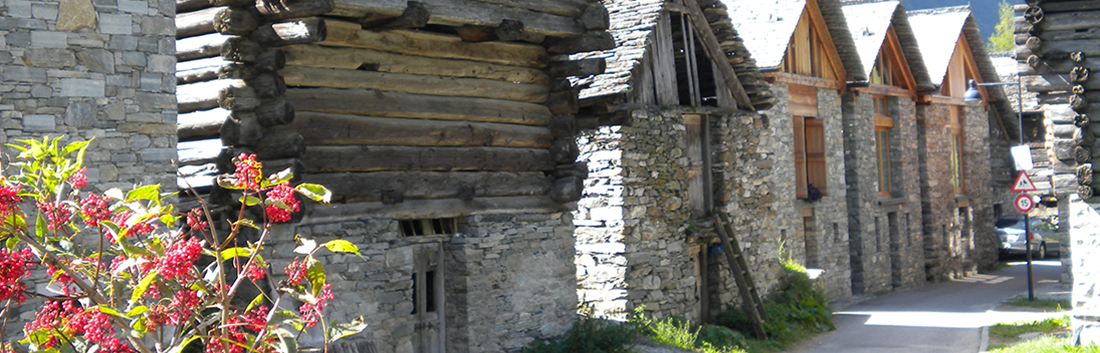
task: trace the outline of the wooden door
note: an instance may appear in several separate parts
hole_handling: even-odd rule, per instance
[[[442,251],[440,243],[415,244],[414,253],[414,270],[413,274],[414,306],[413,314],[416,318],[414,337],[414,353],[441,353],[445,352],[444,300],[442,266]]]

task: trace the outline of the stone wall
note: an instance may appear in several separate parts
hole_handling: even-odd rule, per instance
[[[875,126],[873,122],[874,106],[872,95],[848,93],[844,97],[845,170],[847,183],[849,248],[852,270],[852,293],[869,294],[924,284],[924,258],[919,218],[921,214],[917,145],[916,108],[914,100],[903,97],[887,97],[887,106],[894,125],[890,130],[891,196],[880,196]]]
[[[1071,305],[1073,309],[1071,319],[1073,327],[1080,332],[1080,345],[1100,344],[1100,310],[1100,300],[1096,286],[1100,281],[1100,220],[1100,216],[1094,208],[1080,199],[1077,193],[1059,197],[1060,232],[1069,236],[1064,244],[1069,243],[1073,250],[1072,254],[1062,254],[1063,259],[1070,258],[1072,275],[1072,292]]]
[[[976,106],[964,106],[964,156],[965,194],[957,196],[951,182],[950,157],[950,131],[948,127],[949,111],[954,106],[942,104],[918,106],[919,153],[923,157],[920,165],[923,226],[926,276],[928,280],[938,281],[975,273],[981,268],[985,269],[996,264],[996,240],[993,235],[992,191],[990,171],[989,116],[984,107]]]
[[[174,187],[174,171],[169,161],[175,158],[175,124],[176,120],[174,67],[175,3],[170,1],[118,0],[103,1],[79,0],[11,0],[3,3],[4,17],[0,19],[0,101],[0,143],[49,135],[68,135],[68,141],[96,139],[89,149],[85,161],[88,168],[89,185],[104,190],[113,187],[130,187],[135,183],[151,184],[156,183]]]
[[[379,352],[412,353],[421,331],[413,311],[413,279],[414,261],[424,251],[442,248],[443,290],[447,351],[468,352],[516,352],[535,338],[561,335],[575,319],[576,302],[571,219],[569,213],[550,214],[478,215],[459,218],[457,234],[407,237],[401,235],[398,221],[390,218],[372,218],[342,219],[305,217],[300,224],[281,226],[273,233],[273,254],[266,255],[274,269],[281,269],[293,258],[294,234],[324,242],[335,238],[348,240],[359,247],[364,259],[345,254],[332,254],[322,251],[319,259],[325,266],[335,297],[330,303],[326,319],[344,322],[363,315],[369,325],[363,335],[354,339],[365,340]],[[316,343],[317,335],[304,340]]]
[[[10,154],[16,151],[2,144],[14,144],[18,140],[67,135],[63,143],[94,139],[85,156],[89,190],[101,192],[114,187],[128,189],[137,184],[159,184],[175,189],[175,172],[170,162],[176,157],[175,58],[175,3],[171,1],[121,0],[94,1],[90,0],[8,0],[0,3],[0,122],[0,151]],[[6,312],[3,337],[20,337],[24,322],[32,320],[43,300],[31,298],[22,305]],[[41,293],[46,293],[46,278],[36,278],[27,283]]]
[[[776,226],[779,230],[786,254],[810,268],[824,269],[821,281],[830,300],[840,300],[851,296],[851,282],[848,237],[848,224],[844,154],[843,129],[841,98],[837,90],[819,88],[817,92],[818,118],[824,120],[827,179],[827,195],[820,200],[811,202],[796,198],[794,175],[793,122],[788,106],[781,104],[763,113],[768,119],[771,132],[775,138],[775,165],[773,170],[775,202],[777,210]],[[773,86],[780,101],[788,101],[787,84],[777,83]]]
[[[611,126],[583,132],[577,140],[582,152],[579,159],[590,166],[584,196],[575,212],[578,290],[582,303],[592,307],[600,314],[620,317],[638,305],[644,305],[651,316],[660,318],[674,316],[698,322],[703,314],[708,319],[741,301],[723,256],[707,252],[717,241],[713,222],[690,211],[687,206],[691,199],[686,180],[685,131],[682,114],[688,108],[667,108],[663,110],[640,110],[632,112],[628,126]],[[771,150],[779,145],[772,139],[766,118],[755,113],[709,114],[714,203],[728,214],[758,287],[764,295],[776,289],[781,270],[777,260],[779,247],[772,179],[775,156]]]

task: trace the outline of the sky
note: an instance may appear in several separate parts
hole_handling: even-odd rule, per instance
[[[984,40],[988,41],[989,36],[993,33],[994,28],[999,20],[998,5],[1001,0],[901,0],[907,10],[915,10],[951,6],[970,5],[972,9]],[[1025,4],[1024,0],[1007,0],[1011,4]]]

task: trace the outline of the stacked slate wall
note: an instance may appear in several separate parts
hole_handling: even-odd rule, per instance
[[[775,135],[779,146],[775,147],[776,158],[773,173],[775,181],[776,206],[779,214],[775,226],[780,230],[780,241],[784,243],[785,256],[791,256],[808,267],[824,270],[821,281],[830,300],[844,299],[851,295],[851,285],[848,234],[848,223],[844,153],[842,111],[840,94],[834,89],[817,88],[818,118],[824,120],[827,184],[827,195],[820,200],[811,202],[796,198],[796,187],[794,178],[793,121],[788,105],[778,105],[762,114],[768,116],[771,133]],[[789,101],[787,84],[776,82],[773,86],[780,101]]]
[[[579,160],[590,166],[584,194],[575,213],[578,292],[582,305],[591,306],[597,313],[621,317],[638,305],[645,305],[647,314],[658,318],[679,317],[698,322],[704,314],[711,318],[741,301],[725,260],[715,248],[717,240],[713,222],[691,211],[686,174],[688,163],[685,153],[685,129],[681,109],[632,111],[627,125],[608,126],[582,132],[577,141],[582,150]],[[775,156],[767,118],[756,113],[733,113],[709,115],[715,204],[730,216],[731,224],[762,296],[776,290],[782,270],[779,265],[777,216],[772,176]]]
[[[848,93],[844,97],[845,160],[848,206],[848,225],[853,294],[869,294],[924,284],[924,251],[920,220],[921,214],[915,102],[907,97],[887,97],[888,113],[893,119],[893,126],[890,130],[891,196],[880,196],[873,95]]]
[[[499,214],[460,217],[456,234],[420,236],[403,236],[397,220],[391,218],[306,216],[299,224],[278,227],[273,235],[273,254],[267,256],[273,268],[282,268],[294,258],[294,234],[321,242],[339,238],[357,244],[364,258],[321,251],[318,259],[325,265],[335,298],[330,303],[326,319],[346,322],[363,315],[369,325],[364,334],[349,338],[380,352],[414,352],[421,328],[413,311],[414,301],[412,276],[418,251],[426,245],[440,244],[442,249],[443,289],[447,351],[468,352],[516,352],[534,339],[560,335],[573,323],[576,304],[572,258],[572,226],[569,212],[555,213]],[[319,344],[318,336],[308,336],[305,341]]]
[[[94,139],[85,156],[89,190],[101,192],[114,187],[131,188],[136,184],[161,184],[174,189],[175,125],[176,120],[174,64],[175,4],[169,1],[134,1],[126,0],[95,2],[87,0],[42,1],[12,0],[0,5],[4,15],[0,20],[0,129],[0,144],[14,144],[17,140],[67,136],[63,143]],[[34,311],[43,301],[33,298],[22,305],[6,312],[4,337],[19,337],[24,322],[34,319]],[[27,284],[40,293],[47,293],[45,279]],[[0,146],[0,151],[10,154],[16,150]]]
[[[951,144],[947,143],[952,137],[948,126],[949,110],[956,106],[934,103],[917,107],[919,142],[919,153],[923,158],[920,164],[923,240],[925,263],[925,273],[929,281],[939,281],[977,273],[978,269],[988,269],[997,262],[996,243],[993,232],[993,214],[991,204],[991,190],[989,132],[989,115],[983,106],[963,106],[962,122],[965,135],[963,157],[965,194],[956,194],[951,178],[950,162]]]

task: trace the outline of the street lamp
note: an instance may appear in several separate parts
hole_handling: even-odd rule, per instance
[[[1019,139],[1020,146],[1024,145],[1023,127],[1022,92],[1022,86],[1021,75],[1017,72],[1016,82],[999,82],[977,83],[971,78],[968,83],[968,88],[964,93],[964,101],[969,102],[982,101],[982,94],[976,87],[1005,86],[1013,84],[1017,85],[1017,97],[1018,107],[1017,111]],[[1029,213],[1024,213],[1025,239],[1025,250],[1027,265],[1028,297],[1030,302],[1035,300],[1033,284],[1032,261],[1031,241],[1030,222]],[[1016,163],[1018,167],[1022,163]]]

